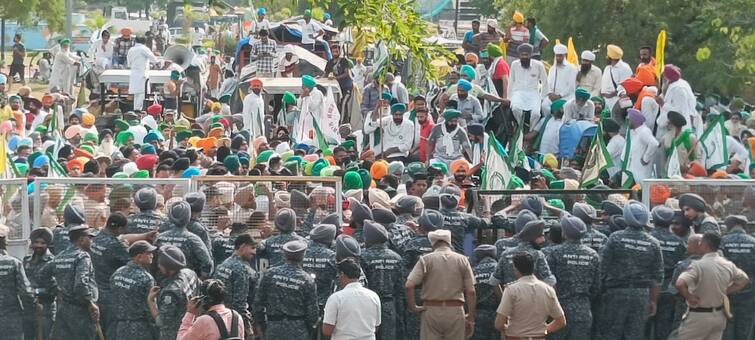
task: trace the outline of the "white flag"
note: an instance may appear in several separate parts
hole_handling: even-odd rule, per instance
[[[338,106],[333,93],[332,87],[328,87],[324,103],[325,107],[324,122],[317,122],[322,129],[323,134],[328,144],[333,145],[337,145],[341,143],[341,139],[338,131],[341,117]]]
[[[667,168],[667,177],[672,178],[676,176],[682,177],[681,169],[681,165],[680,164],[678,151],[677,147],[673,147],[672,152],[669,158]]]
[[[719,168],[724,167],[728,164],[728,153],[726,141],[726,131],[724,127],[724,116],[720,115],[711,121],[700,139],[700,143],[702,144],[705,154],[705,165],[707,170],[715,170]]]
[[[483,177],[482,188],[484,190],[505,190],[511,177],[512,176],[507,154],[505,150],[493,135],[488,134],[487,156],[485,162]]]

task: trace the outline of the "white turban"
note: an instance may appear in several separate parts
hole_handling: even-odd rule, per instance
[[[561,55],[567,54],[567,48],[565,45],[561,44],[556,44],[553,48],[553,50],[554,54]]]
[[[594,53],[588,50],[586,50],[581,53],[581,59],[592,61],[596,61],[595,60],[596,57]]]

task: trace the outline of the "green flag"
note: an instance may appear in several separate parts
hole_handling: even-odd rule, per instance
[[[729,164],[729,157],[726,140],[727,133],[724,124],[724,117],[721,115],[714,116],[709,123],[700,139],[705,155],[705,166],[707,170],[716,170]]]
[[[319,126],[317,120],[313,118],[312,123],[313,121],[313,126],[315,131],[317,142],[318,140],[319,148],[322,150],[328,149],[329,145],[322,131]]]
[[[612,160],[606,146],[603,136],[602,122],[598,124],[596,133],[594,136],[585,161],[580,186],[583,188],[588,188],[598,184],[601,172],[604,171],[613,166]]]
[[[494,135],[488,134],[487,156],[485,160],[485,164],[483,168],[482,179],[482,190],[502,190],[506,189],[512,175],[511,168],[509,163],[508,156],[502,145],[497,140]]]

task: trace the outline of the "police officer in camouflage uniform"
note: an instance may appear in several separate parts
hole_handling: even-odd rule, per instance
[[[283,245],[292,240],[304,240],[302,237],[294,233],[296,222],[296,214],[291,208],[285,208],[278,211],[274,219],[275,228],[280,232],[279,234],[268,238],[260,242],[257,250],[258,256],[268,261],[268,268],[285,263],[281,249]]]
[[[78,205],[73,205],[69,203],[65,206],[63,215],[64,219],[64,223],[62,225],[58,225],[53,231],[53,243],[50,250],[54,255],[56,255],[67,249],[71,244],[68,235],[70,229],[75,226],[85,224],[85,214],[83,209]]]
[[[657,297],[663,278],[663,259],[659,242],[644,230],[648,223],[650,215],[646,206],[642,202],[630,201],[623,207],[623,217],[628,227],[623,230],[612,233],[602,252],[601,272],[603,276],[604,293],[601,298],[601,310],[598,314],[597,339],[642,339],[644,331],[644,327],[649,311],[654,314]]]
[[[34,340],[39,326],[42,331],[42,335],[43,339],[48,338],[52,327],[56,311],[55,299],[57,294],[57,289],[53,280],[50,278],[44,281],[40,280],[38,273],[46,264],[51,262],[54,258],[48,247],[52,241],[53,233],[47,228],[39,228],[32,230],[30,236],[32,254],[27,256],[23,260],[24,268],[38,302],[42,309],[40,314],[34,306],[24,306],[24,332],[26,340]]]
[[[420,198],[413,196],[409,195],[405,195],[396,200],[395,207],[397,215],[397,219],[396,223],[405,225],[408,222],[416,223],[416,221],[422,213],[424,206]]]
[[[675,285],[676,282],[682,272],[686,271],[692,262],[700,259],[704,253],[701,248],[702,234],[691,234],[687,241],[687,246],[686,250],[687,258],[677,263],[667,289],[674,297],[674,315],[671,327],[672,332],[669,338],[673,338],[674,334],[677,332],[683,317],[687,312],[687,305],[686,301],[679,293]],[[674,223],[680,223],[684,221],[684,217],[680,211],[676,211],[674,219]]]
[[[580,219],[585,223],[587,230],[585,234],[581,239],[582,242],[599,254],[608,239],[606,235],[593,228],[593,223],[597,218],[597,213],[594,207],[586,203],[576,202],[572,208],[572,215]]]
[[[401,256],[387,247],[388,233],[384,226],[373,221],[367,220],[364,223],[364,233],[366,249],[362,252],[360,265],[368,281],[367,288],[377,293],[381,301],[381,323],[377,331],[376,339],[381,340],[397,339],[397,325],[403,324],[403,313],[404,292],[403,281],[405,274]]]
[[[221,263],[231,256],[232,256],[235,250],[235,239],[240,235],[247,233],[249,228],[246,223],[236,222],[231,224],[231,229],[229,235],[226,237],[220,233],[212,239],[212,257],[215,263]]]
[[[691,193],[686,193],[679,196],[679,206],[682,210],[685,217],[688,221],[692,223],[695,232],[698,233],[703,234],[710,231],[721,235],[722,233],[720,226],[714,217],[706,213],[706,204],[704,199],[699,195]]]
[[[565,212],[560,218],[561,231],[566,241],[552,249],[549,253],[547,260],[550,268],[557,280],[555,288],[557,295],[568,321],[564,328],[548,336],[548,339],[564,339],[571,340],[590,339],[593,319],[593,314],[591,310],[591,301],[599,296],[600,288],[600,259],[598,253],[583,242],[582,238],[588,235],[587,227],[583,219]]]
[[[156,230],[162,232],[169,230],[172,224],[164,217],[157,214],[154,210],[157,204],[157,193],[153,187],[145,187],[138,190],[133,196],[134,204],[140,209],[139,213],[133,214],[128,217],[127,233],[132,234],[144,233]]]
[[[598,222],[594,226],[595,229],[609,237],[612,232],[616,231],[616,229],[611,227],[611,217],[621,217],[623,214],[623,206],[621,206],[612,200],[605,200],[601,202],[601,213]],[[618,230],[622,230],[625,228],[623,227]]]
[[[7,244],[7,240],[10,230],[7,226],[0,224],[0,323],[2,326],[2,338],[10,340],[24,340],[24,316],[23,305],[36,309],[36,301],[29,281],[24,270],[22,262],[8,254],[6,250]]]
[[[150,291],[148,302],[153,317],[159,330],[160,340],[176,340],[178,330],[190,299],[195,296],[199,283],[196,273],[186,267],[186,260],[184,255],[178,247],[170,245],[166,245],[159,248],[157,261],[159,270],[164,279],[160,283],[160,289]]]
[[[748,219],[742,215],[731,215],[724,220],[727,227],[727,234],[722,237],[721,248],[725,257],[730,260],[746,273],[751,278],[755,277],[755,238],[747,233],[744,228],[748,225]],[[729,295],[733,317],[728,320],[724,334],[723,339],[727,340],[746,339],[751,339],[753,331],[753,324],[755,320],[755,294],[753,291],[752,282],[745,287],[745,288],[734,294]]]
[[[317,301],[316,285],[313,278],[300,267],[308,244],[304,241],[298,239],[287,242],[282,248],[286,261],[280,265],[269,268],[262,276],[255,294],[253,306],[257,321],[267,320],[265,332],[267,339],[304,339],[312,336],[319,316]]]
[[[201,221],[202,212],[206,202],[206,195],[202,191],[197,192],[189,192],[184,197],[185,201],[191,206],[191,216],[190,221],[186,229],[198,236],[205,244],[208,250],[213,248],[212,246],[208,230]],[[216,263],[221,263],[220,261]]]
[[[659,241],[663,255],[664,273],[664,279],[660,289],[660,293],[658,298],[656,315],[649,320],[654,326],[655,332],[655,339],[666,339],[672,330],[671,327],[673,322],[675,307],[675,302],[674,295],[669,291],[668,287],[673,284],[671,278],[676,264],[683,259],[686,251],[686,246],[684,242],[681,238],[670,231],[670,226],[675,214],[675,211],[665,206],[657,206],[652,209],[651,214],[654,228],[649,234]]]
[[[318,301],[318,305],[322,311],[328,298],[332,292],[335,278],[338,274],[335,251],[331,249],[336,235],[336,226],[331,224],[320,224],[311,230],[309,236],[310,242],[304,256],[302,268],[314,278],[317,289]]]
[[[53,329],[54,338],[63,339],[91,339],[95,337],[96,331],[96,326],[99,321],[99,309],[97,305],[98,295],[98,289],[95,281],[94,272],[89,252],[94,232],[86,225],[78,225],[71,228],[67,234],[73,245],[57,255],[54,260],[43,267],[40,272],[40,280],[46,280],[53,276],[59,289],[60,304]]]
[[[496,252],[497,256],[499,256],[499,259],[506,250],[517,247],[522,241],[519,234],[524,228],[527,223],[538,219],[537,215],[531,211],[526,209],[521,209],[518,213],[514,221],[514,235],[508,238],[504,238],[500,239],[495,242]]]
[[[314,226],[315,215],[316,207],[313,208],[314,202],[310,200],[308,194],[296,189],[292,189],[290,192],[291,196],[290,203],[291,201],[291,206],[296,214],[301,218],[301,227],[299,231],[297,231],[297,235],[304,237],[306,237]]]
[[[158,340],[159,334],[155,322],[150,312],[147,298],[150,291],[157,283],[148,271],[153,259],[153,252],[158,249],[146,241],[142,240],[134,242],[127,251],[131,259],[126,265],[118,269],[112,276],[110,283],[110,289],[116,303],[114,307],[114,323],[108,331],[108,339],[135,339]]]
[[[440,212],[436,210],[425,209],[422,213],[418,220],[417,234],[413,239],[409,240],[405,246],[404,262],[405,264],[405,273],[409,273],[418,261],[420,257],[433,251],[432,245],[427,235],[430,232],[443,227],[444,219]],[[420,337],[420,322],[419,315],[406,310],[405,315],[406,340],[418,340]],[[421,304],[421,287],[415,287],[415,304]]]
[[[477,227],[481,221],[472,215],[460,212],[457,208],[461,194],[459,188],[454,185],[448,185],[442,188],[439,198],[440,200],[440,211],[444,218],[443,229],[451,231],[452,237],[452,247],[456,253],[464,254],[464,243],[465,233]]]
[[[535,260],[535,274],[537,278],[550,285],[555,285],[556,279],[551,272],[544,254],[539,249],[544,242],[544,233],[545,221],[537,219],[526,223],[522,231],[518,234],[521,241],[519,245],[513,248],[509,248],[500,257],[494,273],[491,277],[489,281],[491,285],[496,287],[502,284],[507,284],[516,280],[515,270],[513,264],[513,258],[517,253],[526,252],[530,254]]]
[[[179,248],[183,252],[187,262],[187,266],[194,271],[202,278],[209,277],[213,269],[213,264],[208,250],[200,238],[186,229],[190,219],[190,205],[185,201],[176,201],[169,208],[168,215],[170,220],[174,225],[171,229],[160,234],[157,239],[156,244],[159,248],[163,245],[173,245]]]
[[[120,303],[111,292],[110,287],[110,282],[112,274],[119,268],[125,265],[129,262],[128,245],[121,237],[126,231],[127,219],[122,213],[113,213],[108,218],[105,227],[93,239],[90,251],[91,260],[94,270],[94,276],[99,292],[98,305],[100,309],[100,323],[104,331],[109,331],[114,322],[114,311],[116,307]]]
[[[349,222],[349,226],[353,231],[352,236],[357,240],[360,245],[364,245],[363,228],[363,224],[365,220],[373,220],[372,210],[365,204],[351,197],[348,198],[349,204],[349,208],[351,212],[351,217]]]
[[[240,314],[244,322],[245,334],[252,334],[247,332],[252,330],[252,318],[249,309],[249,305],[254,296],[254,292],[258,279],[258,274],[251,266],[251,262],[256,252],[256,247],[257,243],[250,234],[246,233],[236,237],[234,241],[234,254],[216,267],[214,278],[222,281],[225,286],[225,298],[224,305],[229,308],[234,310]]]
[[[496,248],[492,245],[484,244],[475,248],[476,265],[473,270],[475,277],[475,288],[477,296],[477,302],[475,326],[474,333],[471,340],[489,340],[500,339],[500,333],[496,331],[494,326],[496,315],[496,310],[499,303],[496,292],[498,288],[488,284],[488,281],[494,272],[497,264],[496,257]]]

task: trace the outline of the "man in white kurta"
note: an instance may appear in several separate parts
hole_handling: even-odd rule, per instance
[[[530,58],[533,48],[530,44],[524,43],[517,48],[520,58],[512,62],[510,70],[509,87],[508,92],[513,114],[518,124],[522,124],[522,120],[524,116],[524,111],[530,111],[530,119],[528,123],[530,127],[534,126],[540,119],[541,115],[541,98],[547,94],[547,75],[544,66],[541,61]]]
[[[685,119],[687,123],[682,129],[692,128],[697,136],[702,136],[703,131],[702,120],[696,109],[696,98],[689,83],[685,80],[681,78],[681,71],[675,66],[667,64],[664,68],[664,79],[669,83],[663,95],[660,110],[660,114],[657,122],[658,128],[655,136],[663,136],[668,130],[668,112],[673,111],[680,113]]]
[[[576,86],[576,78],[578,71],[577,67],[567,62],[566,61],[567,47],[562,44],[556,44],[553,49],[556,61],[555,65],[550,68],[548,72],[548,78],[546,91],[546,95],[542,101],[541,112],[542,116],[550,115],[550,107],[552,102],[558,99],[565,99],[567,102],[574,97]]]
[[[293,136],[298,143],[311,143],[317,139],[314,128],[314,121],[317,121],[321,129],[325,118],[325,96],[316,86],[316,82],[313,77],[305,74],[302,78],[302,93],[298,102],[298,106],[301,110],[298,122],[294,127]]]
[[[595,104],[589,99],[591,95],[586,89],[579,87],[575,92],[575,96],[564,105],[564,113],[563,120],[565,123],[573,120],[593,120],[595,113]]]
[[[634,183],[640,183],[645,179],[650,178],[652,175],[654,156],[658,149],[659,143],[653,135],[651,130],[644,124],[645,118],[639,110],[633,108],[628,110],[628,118],[630,126],[628,141],[629,147],[625,147],[622,155],[622,159],[626,165],[626,170],[633,175]],[[626,182],[628,174],[624,173],[622,182]]]
[[[642,93],[647,93],[648,95],[643,96],[640,102],[639,108],[645,118],[645,125],[652,131],[657,131],[656,128],[659,109],[659,106],[656,100],[657,88],[653,86],[645,86],[641,92]],[[656,132],[656,139],[661,140]]]
[[[65,39],[60,42],[61,50],[55,55],[49,85],[50,90],[55,87],[60,88],[61,92],[68,94],[70,96],[74,95],[74,81],[79,63],[80,58],[70,51],[70,39]]]
[[[601,69],[593,64],[596,57],[594,53],[588,50],[586,50],[581,53],[580,69],[577,75],[577,86],[584,88],[590,92],[591,97],[600,96],[602,76],[602,72]]]
[[[242,116],[244,125],[243,129],[250,131],[250,136],[254,137],[265,136],[264,115],[265,117],[265,106],[261,91],[263,86],[262,81],[255,78],[250,83],[250,87],[251,91],[244,98],[243,103]]]
[[[110,34],[107,30],[103,30],[101,34],[101,38],[96,41],[91,45],[89,54],[94,57],[94,61],[95,69],[98,74],[111,67],[112,63],[114,44],[110,38]]]
[[[601,82],[601,94],[604,98],[606,102],[605,108],[611,111],[619,98],[618,94],[621,89],[620,88],[622,82],[633,75],[633,71],[629,65],[621,59],[623,56],[623,50],[615,45],[607,45],[607,52],[609,63],[604,69]]]
[[[602,121],[604,133],[610,138],[606,147],[613,163],[613,166],[607,170],[610,177],[612,177],[618,173],[621,169],[622,155],[625,148],[625,139],[619,132],[620,126],[612,119],[606,119]]]
[[[749,152],[745,146],[732,136],[727,135],[726,137],[727,149],[730,162],[726,170],[729,173],[736,173],[739,169],[746,174],[750,173],[749,172],[750,162]]]
[[[129,81],[129,92],[127,93],[134,95],[134,110],[142,110],[146,93],[146,82],[148,78],[147,74],[150,68],[150,63],[156,63],[158,60],[149,48],[145,44],[144,46],[145,40],[143,37],[136,37],[136,44],[128,51],[127,58],[127,62],[131,69]]]
[[[396,103],[391,106],[391,116],[385,117],[380,117],[379,113],[374,113],[365,121],[364,128],[364,133],[372,133],[380,129],[381,140],[373,150],[375,154],[376,158],[384,158],[390,160],[406,160],[412,147],[414,132],[415,134],[414,124],[408,120],[404,120],[404,113],[407,107],[402,103]]]

